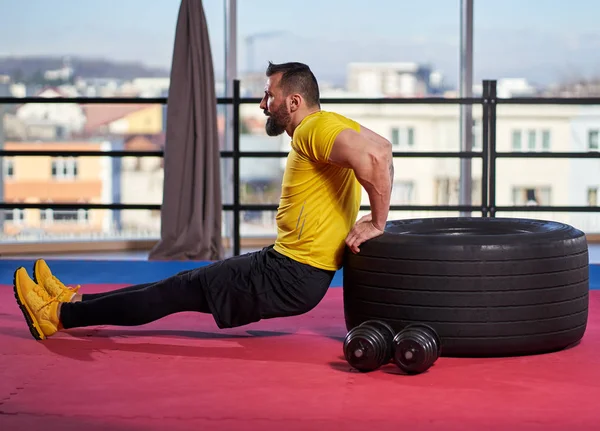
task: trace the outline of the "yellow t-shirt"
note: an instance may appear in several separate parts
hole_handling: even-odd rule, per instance
[[[302,263],[328,270],[337,270],[341,267],[346,237],[356,221],[361,201],[361,187],[352,170],[335,166],[327,162],[336,137],[342,131],[349,128],[360,132],[360,125],[356,122],[336,113],[319,111],[306,117],[296,129],[293,136],[282,183],[281,197],[276,218],[278,233],[274,248],[278,252]]]

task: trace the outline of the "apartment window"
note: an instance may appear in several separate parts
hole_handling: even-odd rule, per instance
[[[16,208],[17,209],[8,210],[4,210],[4,217],[5,221],[10,221],[14,223],[20,223],[24,221],[25,219],[25,210]]]
[[[521,151],[522,147],[522,141],[521,143],[522,135],[522,134],[520,130],[514,130],[512,133],[512,147],[513,151]]]
[[[408,128],[407,131],[407,144],[409,147],[413,147],[414,143],[414,129],[412,128]]]
[[[587,194],[587,200],[588,206],[598,206],[598,187],[588,187]]]
[[[547,206],[551,205],[551,187],[547,186],[535,187],[530,187],[519,186],[513,187],[512,194],[512,204],[516,206]]]
[[[89,219],[89,210],[85,209],[73,210],[60,210],[46,209],[40,211],[40,219],[46,223],[53,222],[65,223],[72,222],[87,222]]]
[[[550,151],[551,147],[551,138],[550,131],[548,130],[543,130],[542,133],[542,151]]]
[[[536,131],[534,130],[529,130],[528,133],[528,150],[531,151],[535,151],[536,149]]]
[[[14,178],[15,173],[14,160],[13,158],[4,158],[4,172],[5,178]]]
[[[57,179],[72,179],[77,177],[78,171],[78,161],[73,157],[61,158],[63,157],[52,158],[52,178]]]
[[[391,129],[391,142],[394,147],[413,147],[414,145],[415,133],[413,127],[401,128],[395,127]]]
[[[400,145],[400,129],[398,128],[392,128],[391,139],[391,141],[392,145],[396,147]]]
[[[596,151],[599,150],[599,131],[597,130],[590,130],[588,133],[588,150],[592,151]]]

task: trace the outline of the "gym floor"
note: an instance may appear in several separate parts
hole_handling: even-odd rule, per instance
[[[265,321],[235,329],[219,330],[209,315],[180,313],[140,327],[95,327],[68,331],[44,341],[33,340],[13,297],[12,278],[16,266],[33,267],[32,258],[0,259],[0,341],[0,430],[168,430],[352,430],[409,428],[413,430],[464,430],[470,427],[483,430],[532,430],[597,429],[600,417],[596,403],[600,396],[600,265],[590,266],[590,309],[588,329],[580,345],[560,352],[526,357],[478,359],[440,358],[427,372],[414,376],[405,375],[392,364],[370,373],[354,372],[342,356],[342,342],[346,332],[344,323],[341,273],[337,274],[322,304],[304,316]],[[155,280],[199,264],[195,262],[150,262],[138,259],[101,260],[97,257],[74,257],[48,260],[55,273],[68,284],[81,284],[84,292],[108,291],[129,284]],[[594,250],[591,261],[599,262]]]

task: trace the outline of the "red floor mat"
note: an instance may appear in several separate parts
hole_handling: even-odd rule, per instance
[[[597,429],[600,422],[600,375],[598,342],[600,338],[600,292],[591,292],[589,328],[581,344],[573,349],[546,355],[501,359],[464,359],[442,358],[426,373],[416,376],[402,376],[392,364],[367,375],[351,371],[341,355],[344,332],[341,288],[331,289],[323,302],[308,315],[266,321],[233,330],[218,330],[210,316],[188,313],[174,315],[145,326],[133,328],[100,327],[70,331],[41,342],[32,339],[8,286],[0,286],[0,430],[218,430],[434,430]]]

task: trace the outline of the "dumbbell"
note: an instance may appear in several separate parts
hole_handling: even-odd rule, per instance
[[[441,341],[436,331],[428,325],[419,323],[408,325],[393,338],[393,362],[402,370],[408,374],[418,374],[424,372],[432,366],[441,354]]]
[[[351,329],[346,335],[343,346],[343,350],[345,358],[350,365],[361,372],[373,371],[390,362],[394,354],[393,346],[394,334],[394,330],[387,323],[377,320],[369,320],[364,322],[360,325]]]

